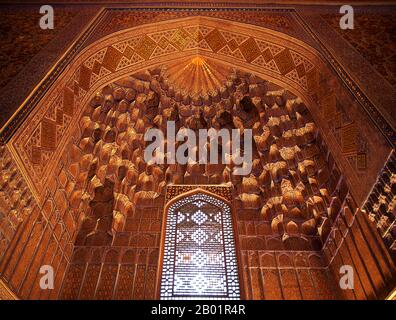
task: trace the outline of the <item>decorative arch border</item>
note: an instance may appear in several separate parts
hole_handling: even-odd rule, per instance
[[[79,123],[85,107],[94,94],[102,87],[123,77],[142,70],[164,64],[181,57],[200,55],[216,59],[246,71],[254,73],[287,89],[304,99],[316,123],[321,127],[322,123],[314,96],[320,90],[319,81],[320,74],[329,70],[318,51],[301,41],[279,32],[262,27],[210,17],[195,16],[139,26],[113,33],[84,48],[48,89],[43,97],[8,142],[7,146],[25,177],[29,186],[39,203],[43,202],[48,181],[64,153],[67,142],[79,133],[80,128],[73,128],[70,123]],[[273,59],[266,63],[265,56],[270,51]],[[194,31],[197,38],[195,47],[186,41],[194,42]],[[234,46],[234,51],[230,51],[230,46]],[[356,174],[353,180],[358,181]],[[353,169],[347,166],[346,170]]]
[[[168,224],[168,216],[170,207],[183,199],[190,197],[197,194],[202,194],[218,200],[222,202],[228,206],[230,210],[231,226],[233,234],[234,247],[235,251],[237,274],[238,272],[239,292],[240,298],[242,301],[245,297],[243,274],[238,237],[236,215],[232,201],[221,195],[223,191],[216,192],[216,191],[210,189],[211,185],[199,185],[195,186],[191,186],[195,188],[193,189],[176,195],[166,202],[163,213],[163,220],[161,233],[160,252],[157,274],[156,289],[156,299],[160,299],[161,293],[161,284],[166,241],[166,232]],[[220,187],[228,187],[224,185],[219,186]],[[229,188],[232,194],[232,187]]]
[[[279,43],[284,43],[284,50],[295,52],[308,61],[320,62],[313,50],[300,41],[278,32],[267,29],[215,18],[201,17],[200,16],[164,21],[159,23],[140,26],[114,33],[99,40],[82,50],[80,54],[76,57],[48,90],[35,108],[12,137],[7,145],[12,153],[19,166],[26,176],[30,187],[37,199],[41,202],[49,176],[53,171],[60,158],[69,137],[73,136],[73,129],[70,123],[78,123],[84,108],[96,91],[106,85],[132,73],[159,65],[182,57],[198,55],[208,56],[243,69],[255,71],[297,93],[309,100],[308,91],[291,79],[286,86],[282,75],[254,64],[219,53],[218,43],[221,39],[219,26],[226,27],[228,33],[235,37],[244,37],[255,47],[250,35],[255,34],[255,40],[269,42],[276,46],[280,47]],[[136,42],[140,56],[146,54],[145,47],[155,43],[152,39],[161,32],[171,34],[176,42],[181,42],[180,37],[177,33],[187,26],[202,29],[210,38],[209,42],[214,46],[214,50],[198,47],[163,54],[153,57],[147,55],[145,59],[118,69],[114,62],[118,59],[118,64],[125,55],[116,49],[135,37],[145,38]],[[91,76],[95,75],[94,68],[98,73],[96,81],[91,81]],[[312,73],[317,73],[318,66],[312,64]],[[56,135],[55,140],[49,137]],[[247,56],[249,48],[245,48]],[[152,46],[152,53],[156,50]],[[178,46],[171,44],[174,48]],[[31,150],[29,155],[27,150]]]

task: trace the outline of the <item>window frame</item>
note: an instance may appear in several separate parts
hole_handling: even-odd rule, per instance
[[[170,206],[171,206],[180,200],[184,198],[189,197],[195,194],[204,194],[210,197],[212,197],[221,201],[228,205],[230,209],[231,221],[231,225],[233,232],[234,243],[238,278],[239,283],[240,295],[240,300],[245,300],[244,279],[242,270],[241,257],[241,252],[239,248],[237,221],[234,207],[233,203],[222,197],[214,193],[197,186],[197,188],[183,193],[178,195],[167,202],[164,208],[161,232],[160,251],[158,267],[157,273],[156,290],[156,299],[159,300],[161,299],[161,285],[163,266],[163,262],[165,251],[166,229],[169,211]],[[213,298],[214,301],[219,300],[214,297]],[[203,301],[205,298],[203,296]]]

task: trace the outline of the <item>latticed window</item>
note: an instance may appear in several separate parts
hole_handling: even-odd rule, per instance
[[[231,211],[227,203],[216,198],[203,193],[196,193],[180,199],[169,207],[167,216],[160,295],[161,299],[240,299],[240,292]]]

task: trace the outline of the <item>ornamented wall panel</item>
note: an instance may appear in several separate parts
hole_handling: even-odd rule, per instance
[[[394,32],[393,28],[394,14],[390,13],[393,8],[387,13],[381,12],[371,13],[367,13],[358,12],[355,17],[355,28],[349,32],[343,32],[339,27],[339,15],[327,14],[322,14],[322,16],[340,36],[346,40],[363,55],[363,56],[391,85],[396,86],[395,54],[395,43],[392,39]]]
[[[1,204],[10,210],[6,217],[15,212],[20,213],[19,220],[11,220],[18,223],[13,230],[13,236],[7,244],[3,255],[0,260],[0,269],[1,277],[20,298],[47,299],[56,299],[59,292],[65,271],[72,253],[73,245],[72,239],[75,235],[75,223],[67,210],[69,205],[65,198],[67,192],[58,180],[58,175],[54,175],[45,193],[45,201],[42,206],[38,206],[22,177],[12,166],[12,156],[4,146],[2,160],[5,166],[3,172],[7,179],[2,189],[3,197]],[[54,290],[41,290],[40,285],[41,276],[40,269],[44,264],[53,267],[55,279],[55,285]],[[4,228],[12,225],[6,224],[6,219],[3,224]]]
[[[396,159],[395,152],[392,152],[386,164],[378,177],[377,181],[372,190],[363,208],[371,222],[374,223],[381,237],[389,250],[394,261],[396,261]]]
[[[321,253],[317,252],[280,251],[260,250],[248,250],[242,252],[242,262],[245,285],[245,295],[246,299],[260,300],[264,299],[271,300],[326,300],[339,299],[340,295],[339,291],[332,275],[328,269]]]
[[[64,281],[60,298],[65,300],[86,299],[126,300],[137,299],[156,299],[157,270],[158,266],[159,248],[149,248],[143,245],[137,247],[132,245],[130,246],[116,246],[112,248],[76,247],[75,253]]]
[[[343,274],[341,268],[343,265],[351,266],[355,277],[353,290],[341,290],[345,299],[384,299],[390,291],[395,286],[395,265],[387,251],[386,247],[375,229],[375,224],[369,221],[366,213],[358,208],[352,198],[348,194],[341,206],[341,211],[336,220],[333,228],[328,239],[323,248],[324,256],[335,281],[339,282]]]
[[[37,27],[37,23],[41,16],[38,10],[34,7],[11,7],[4,6],[0,9],[1,25],[4,35],[1,40],[2,54],[0,61],[1,71],[1,78],[0,87],[4,87],[11,79],[17,75],[35,54],[36,54],[54,38],[59,34],[58,32],[65,28],[77,13],[77,8],[54,7],[57,12],[57,28],[50,33]],[[36,32],[29,32],[33,29],[36,29]]]
[[[189,194],[167,204],[165,237],[163,245],[160,298],[165,300],[182,299],[198,299],[202,298],[231,300],[240,299],[240,292],[238,266],[234,235],[231,207],[225,202],[201,191]]]
[[[337,198],[343,199],[348,189],[338,167],[315,125],[307,108],[300,99],[254,75],[242,72],[230,73],[226,88],[219,94],[203,105],[198,98],[179,93],[175,97],[160,67],[130,76],[107,86],[92,99],[80,125],[80,137],[70,144],[65,157],[65,166],[59,175],[70,202],[70,208],[67,217],[72,216],[79,231],[76,240],[76,245],[109,245],[113,243],[127,243],[131,240],[127,232],[137,230],[136,224],[145,222],[147,230],[160,228],[161,224],[158,211],[166,193],[167,200],[200,184],[207,190],[214,190],[227,199],[233,198],[227,187],[214,187],[206,184],[232,184],[235,190],[234,199],[240,214],[241,230],[257,223],[259,231],[241,236],[243,244],[268,242],[268,249],[287,250],[283,243],[289,242],[292,248],[302,250],[319,250],[326,238],[337,211]],[[224,126],[241,128],[253,128],[255,152],[253,156],[252,173],[245,177],[236,176],[229,167],[223,164],[215,165],[188,164],[184,165],[165,165],[146,164],[143,160],[144,148],[143,133],[154,124],[165,131],[167,120],[177,120],[179,127],[183,126],[194,129]],[[230,103],[230,99],[240,106],[236,109]],[[61,200],[63,193],[55,192]],[[201,115],[192,114],[191,108]]]
[[[7,147],[3,146],[0,149],[0,231],[0,261],[15,235],[17,229],[27,216],[31,213],[32,209],[35,205],[35,201],[24,178],[19,171],[14,161],[12,156]]]

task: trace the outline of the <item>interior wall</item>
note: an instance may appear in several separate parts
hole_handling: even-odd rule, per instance
[[[326,260],[337,283],[343,274],[340,268],[345,265],[353,266],[354,286],[353,290],[341,290],[344,299],[384,299],[395,285],[395,265],[388,251],[375,228],[374,224],[368,220],[367,213],[356,207],[354,200],[348,195],[341,207],[341,211],[328,240],[323,249]]]
[[[31,199],[31,195],[26,197],[27,184],[15,163],[2,162],[3,190],[19,190],[29,208],[25,213],[25,203],[19,203],[13,199],[2,202],[8,206],[4,212],[20,212],[27,217],[16,223],[11,223],[12,215],[8,215],[7,221],[1,226],[6,229],[2,240],[3,258],[0,264],[0,273],[6,284],[21,298],[38,299],[75,298],[92,296],[97,284],[96,298],[120,297],[152,298],[155,291],[153,285],[157,266],[162,210],[165,199],[159,199],[157,203],[136,206],[125,231],[128,236],[121,233],[114,239],[121,248],[76,248],[73,255],[73,244],[80,226],[76,188],[79,182],[80,172],[75,168],[65,169],[71,162],[74,153],[63,155],[52,176],[43,192],[45,201],[41,207]],[[293,297],[314,298],[381,298],[392,283],[395,272],[393,263],[373,227],[363,214],[353,205],[348,204],[350,209],[342,209],[342,213],[338,219],[339,230],[334,231],[334,240],[328,241],[324,249],[324,255],[317,252],[292,252],[263,249],[258,242],[245,240],[256,237],[261,224],[241,217],[238,226],[240,237],[244,282],[249,289],[246,293],[246,298],[288,298]],[[339,267],[346,262],[352,264],[358,272],[357,288],[352,292],[340,292],[335,285],[339,276]],[[43,264],[54,265],[56,272],[56,290],[43,292],[38,288],[39,268]],[[348,210],[356,214],[352,224],[345,228]],[[134,233],[132,245],[122,240]],[[60,291],[70,261],[67,280]],[[88,269],[92,278],[84,277]],[[72,180],[68,179],[72,173],[76,174]],[[3,148],[3,154],[9,152],[7,148]],[[78,135],[71,138],[77,139]]]
[[[122,47],[129,46],[129,39],[137,37],[142,32],[138,27],[119,31],[109,35],[84,49],[79,57],[71,61],[69,70],[50,89],[44,103],[39,105],[50,113],[57,109],[63,112],[64,120],[56,124],[60,133],[56,140],[48,137],[35,139],[40,131],[33,132],[31,127],[26,122],[13,137],[9,144],[18,159],[21,168],[32,182],[36,196],[40,199],[55,161],[44,161],[45,158],[58,159],[70,133],[70,122],[79,121],[81,108],[94,92],[113,79],[126,75],[134,70],[155,65],[193,52],[213,57],[266,76],[296,91],[307,101],[313,101],[311,112],[327,143],[345,176],[352,193],[359,202],[363,201],[370,185],[374,182],[376,173],[382,167],[391,147],[374,125],[370,118],[353,98],[327,64],[320,60],[317,52],[307,44],[279,32],[252,25],[242,33],[242,28],[247,27],[246,23],[231,23],[227,20],[227,26],[238,36],[247,37],[246,44],[238,48],[239,52],[253,52],[255,57],[261,52],[253,42],[266,43],[270,40],[277,53],[273,60],[283,71],[279,74],[272,72],[273,64],[266,65],[260,57],[256,61],[239,57],[234,53],[219,49],[213,50],[198,44],[193,51],[185,50],[176,51],[171,54],[164,53],[152,44],[147,50],[138,43],[130,43],[136,51],[127,50],[124,55]],[[208,36],[208,40],[215,49],[219,41],[227,49],[229,45],[217,31],[221,30],[223,21],[206,17],[179,18],[170,27],[167,21],[158,22],[163,29],[178,30],[187,23],[201,24]],[[54,130],[53,124],[44,111],[34,116],[44,130]],[[21,145],[31,144],[35,149],[35,158],[31,158]],[[305,64],[310,65],[302,77],[295,75],[296,69]],[[147,25],[147,32],[158,36],[158,26]],[[144,56],[151,57],[144,60],[135,56],[138,52]],[[257,34],[257,40],[249,39],[251,33]],[[111,15],[113,23],[117,24],[117,31],[119,21]],[[127,12],[127,17],[133,17],[134,12]],[[186,36],[185,41],[191,41],[193,36]],[[363,127],[367,130],[358,130]],[[103,76],[98,76],[101,71]]]
[[[128,127],[124,121],[108,122],[111,128],[114,124],[116,133],[111,139],[110,130],[102,128],[101,134],[95,134],[95,121],[107,121],[102,116],[101,101],[97,95],[86,112],[81,125],[81,137],[68,148],[67,166],[59,173],[59,177],[71,177],[75,188],[70,199],[74,214],[81,222],[71,265],[62,288],[61,299],[107,299],[124,297],[138,299],[155,297],[155,286],[163,218],[165,182],[175,182],[198,185],[210,183],[204,167],[171,172],[166,171],[165,176],[158,174],[158,180],[154,178],[154,169],[147,171],[148,166],[133,178],[133,171],[120,171],[121,162],[117,162],[105,144],[97,144],[102,139],[109,145],[115,140],[120,147],[128,135],[122,135]],[[321,227],[322,240],[312,238],[303,243],[292,236],[286,245],[281,239],[283,232],[273,234],[271,223],[260,212],[263,201],[258,200],[258,191],[254,178],[235,181],[235,195],[232,199],[236,217],[240,266],[246,299],[333,299],[339,296],[338,292],[321,251],[321,241],[325,241],[330,227]],[[307,134],[300,147],[307,141],[317,141],[321,149],[310,150],[303,159],[314,159],[318,162],[310,172],[311,179],[325,166],[327,174],[322,170],[320,182],[316,187],[312,186],[306,197],[317,194],[320,186],[326,200],[324,206],[329,205],[330,217],[335,218],[338,212],[336,201],[330,201],[330,195],[335,199],[344,199],[348,189],[319,133],[312,135]],[[120,210],[120,219],[112,223],[116,231],[113,239],[107,239],[101,230],[84,222],[84,215],[92,205],[85,196],[86,189],[93,202],[114,201],[114,210]],[[147,71],[117,82],[137,89],[137,99],[140,109],[150,114],[150,100],[139,100],[141,96],[150,97],[150,90],[145,88],[154,88],[156,81]],[[91,186],[97,175],[103,182],[113,176],[114,183],[106,187],[106,182]],[[118,102],[106,108],[105,115],[110,109],[126,111],[125,106]],[[266,184],[266,196],[276,195],[280,191]],[[115,96],[121,93],[117,88],[105,87],[104,92]],[[141,133],[146,124],[137,122],[134,127]],[[144,177],[152,182],[146,189],[140,182]],[[252,84],[250,88],[253,96],[259,91],[257,85]],[[311,203],[320,213],[326,208],[319,204]],[[103,205],[99,211],[101,217],[106,215],[107,210]],[[93,133],[97,136],[96,147],[90,141]],[[279,161],[273,152],[268,161]],[[138,146],[132,141],[133,133],[128,140],[129,145]],[[282,173],[275,171],[273,179],[281,177]],[[160,96],[161,103],[166,104],[166,95]],[[302,107],[299,111],[309,120],[308,116]],[[121,154],[129,159],[128,153],[125,149]],[[91,152],[99,156],[99,161],[92,157]],[[135,184],[134,195],[129,188]],[[105,198],[106,189],[112,194]],[[321,162],[320,152],[325,155]],[[329,161],[330,167],[322,164]],[[289,205],[293,206],[294,200],[290,200]],[[130,202],[131,197],[135,198],[134,203]],[[298,126],[305,126],[302,121]]]
[[[388,249],[394,261],[396,261],[396,177],[395,173],[396,169],[396,153],[393,151],[384,167],[381,171],[377,178],[377,180],[364,205],[364,210],[367,214],[370,221],[376,228],[384,243]]]

